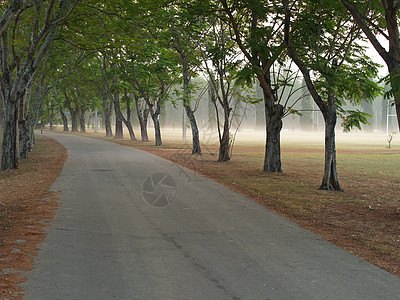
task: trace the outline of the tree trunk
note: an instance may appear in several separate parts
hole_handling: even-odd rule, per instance
[[[190,122],[192,133],[192,154],[197,154],[201,155],[201,150],[199,138],[199,133],[195,117],[193,112],[189,105],[184,104],[185,110]]]
[[[131,141],[135,141],[137,140],[134,133],[131,123],[127,121],[123,115],[120,109],[119,96],[119,94],[115,94],[113,100],[116,118],[116,125],[115,138],[123,138],[123,132],[122,123],[124,123],[128,130],[130,137]]]
[[[142,142],[147,142],[149,141],[147,129],[147,125],[148,115],[149,113],[147,109],[145,107],[143,110],[141,109],[139,100],[136,94],[135,97],[135,104],[138,118],[141,132],[141,136]]]
[[[225,114],[224,125],[222,137],[220,139],[219,156],[218,161],[221,162],[225,162],[230,160],[230,137],[229,114],[226,110]]]
[[[216,100],[215,90],[212,84],[209,82],[208,89],[208,130],[213,131],[216,129],[217,125],[216,117],[216,113],[214,104]],[[210,81],[211,83],[211,80],[215,80],[214,78],[210,76]]]
[[[147,109],[146,108],[143,112],[143,113],[138,112],[139,124],[140,124],[141,136],[142,142],[149,142],[148,134],[147,129],[148,117],[149,113]]]
[[[192,154],[197,154],[201,155],[201,150],[199,137],[199,133],[196,120],[193,111],[190,106],[190,94],[189,85],[190,81],[189,70],[188,56],[181,52],[180,55],[182,65],[183,83],[184,97],[183,102],[186,114],[190,122],[191,127],[192,131]]]
[[[141,135],[142,141],[143,142],[149,142],[147,127],[148,121],[148,112],[149,111],[145,110],[143,118],[140,122]]]
[[[116,117],[115,134],[114,139],[123,139],[123,132],[122,121],[117,115]]]
[[[111,125],[111,113],[112,107],[110,103],[109,106],[111,107],[104,107],[104,124],[106,131],[106,137],[113,137],[113,135]]]
[[[389,70],[391,86],[394,98],[395,104],[399,131],[400,129],[400,57],[397,63],[393,62],[393,66],[389,66],[388,68]]]
[[[327,105],[323,113],[325,124],[325,158],[324,175],[320,189],[323,190],[328,190],[343,191],[341,188],[338,180],[336,164],[336,157],[335,134],[335,128],[337,120],[336,109],[335,103],[332,100],[333,95],[330,95],[328,101],[331,105]]]
[[[280,138],[280,133],[283,125],[282,118],[284,113],[283,110],[284,110],[283,106],[279,104],[275,104],[273,111],[269,112],[266,106],[266,130],[267,134],[265,155],[263,172],[282,172],[281,163]]]
[[[122,116],[122,119],[124,123],[128,130],[130,136],[130,140],[133,141],[137,141],[133,128],[130,122],[129,122]],[[122,115],[122,113],[120,114]]]
[[[124,92],[126,103],[126,112],[127,116],[125,119],[124,116],[123,117],[122,112],[120,116],[123,122],[127,128],[130,136],[130,140],[133,141],[137,141],[132,125],[131,120],[131,116],[130,99],[127,94],[127,90],[125,89],[124,88]],[[119,100],[119,95],[118,97],[118,102]]]
[[[122,113],[121,113],[119,105],[119,100],[118,102],[114,102],[115,119],[116,123],[115,128],[115,134],[114,138],[117,139],[121,139],[123,138],[123,134],[122,119],[121,117]]]
[[[70,110],[71,120],[71,124],[72,130],[70,131],[74,132],[78,132],[78,119],[77,110]]]
[[[85,119],[85,108],[82,106],[80,106],[79,109],[80,128],[80,132],[82,133],[86,133],[86,129],[85,124],[86,126]]]
[[[24,159],[28,157],[28,154],[31,148],[30,145],[30,139],[29,122],[27,121],[26,114],[27,107],[25,101],[25,91],[22,96],[21,96],[19,100],[18,123],[18,149],[19,157],[20,159]]]
[[[31,149],[30,140],[30,129],[29,122],[25,120],[21,120],[23,121],[18,121],[18,137],[19,155],[20,159],[24,159],[28,157],[28,154]]]
[[[106,131],[106,137],[113,137],[113,135],[111,125],[111,118],[112,108],[112,104],[108,99],[105,84],[103,81],[102,88],[103,107],[104,117],[104,124]]]
[[[53,105],[50,103],[48,103],[48,108],[49,124],[49,128],[50,130],[54,130],[54,112]]]
[[[18,104],[16,100],[9,99],[5,99],[4,103],[5,107],[5,126],[3,134],[2,149],[2,153],[1,170],[15,169],[18,168],[17,153],[16,141],[17,137],[17,126],[18,108]]]
[[[60,104],[59,106],[59,110],[62,118],[63,124],[63,130],[64,132],[68,132],[69,130],[68,125],[68,121],[66,116]]]
[[[154,123],[155,137],[155,144],[156,146],[160,146],[162,145],[161,132],[160,128],[159,115],[154,114],[152,117],[153,123]]]

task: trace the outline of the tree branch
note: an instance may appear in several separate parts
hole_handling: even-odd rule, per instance
[[[341,0],[341,1],[352,15],[354,20],[357,24],[362,30],[369,40],[373,46],[386,63],[386,64],[390,64],[390,59],[391,59],[389,54],[386,50],[381,44],[378,40],[375,35],[365,22],[363,17],[361,13],[350,1],[346,0]]]

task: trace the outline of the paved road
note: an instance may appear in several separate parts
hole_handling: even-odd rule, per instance
[[[26,289],[26,299],[310,299],[400,299],[400,283],[399,279],[340,249],[246,198],[210,180],[178,167],[170,162],[138,150],[99,140],[67,135],[45,134],[57,139],[69,149],[69,157],[60,175],[51,188],[61,194],[60,206],[46,239],[43,243],[33,271],[28,273],[28,281],[23,285]],[[158,179],[156,172],[168,175]],[[156,207],[174,200],[164,208]],[[157,198],[165,190],[168,196]],[[163,185],[156,185],[160,179]],[[154,194],[150,193],[154,185]]]

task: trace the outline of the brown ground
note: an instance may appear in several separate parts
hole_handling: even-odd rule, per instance
[[[20,299],[22,290],[17,284],[25,280],[23,272],[32,269],[32,264],[38,250],[37,246],[45,237],[44,229],[49,223],[57,206],[56,194],[48,192],[49,187],[57,176],[67,157],[67,151],[63,146],[54,140],[40,136],[37,140],[34,149],[29,158],[20,162],[19,169],[15,170],[0,171],[0,268],[1,272],[0,279],[0,299]]]

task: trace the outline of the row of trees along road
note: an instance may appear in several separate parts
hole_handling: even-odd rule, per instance
[[[342,118],[344,130],[348,130],[368,121],[368,115],[357,110],[345,110],[346,103],[359,104],[363,101],[372,101],[382,90],[376,82],[378,66],[365,53],[368,39],[387,63],[392,90],[388,93],[394,96],[400,125],[400,80],[398,75],[400,63],[400,43],[397,20],[400,4],[396,1],[381,1],[319,0],[315,1],[217,0],[161,0],[113,1],[71,0],[29,1],[2,1],[0,12],[0,85],[5,121],[2,149],[1,170],[17,168],[17,157],[24,158],[34,142],[33,129],[42,115],[47,115],[51,126],[54,114],[60,114],[64,124],[64,130],[68,130],[67,111],[72,125],[72,131],[85,130],[85,111],[99,109],[105,124],[107,136],[123,137],[122,124],[127,126],[131,140],[137,139],[131,123],[132,113],[136,114],[139,121],[141,141],[148,141],[147,122],[150,118],[154,124],[156,145],[163,145],[159,117],[162,108],[169,100],[176,104],[171,96],[174,92],[181,101],[192,132],[192,154],[201,154],[199,131],[196,120],[197,100],[192,97],[196,88],[192,80],[199,75],[207,80],[209,100],[215,110],[220,147],[218,161],[228,161],[231,157],[231,128],[238,100],[253,103],[253,99],[246,89],[256,84],[261,86],[265,110],[266,144],[263,171],[268,172],[282,172],[280,152],[280,135],[284,117],[292,113],[301,114],[294,105],[305,96],[303,83],[325,119],[325,168],[321,189],[341,190],[336,170],[335,129],[338,116]],[[391,42],[388,52],[380,43],[379,35]],[[111,115],[113,110],[116,116],[115,133],[112,132]],[[19,148],[17,152],[17,126],[18,130]]]

